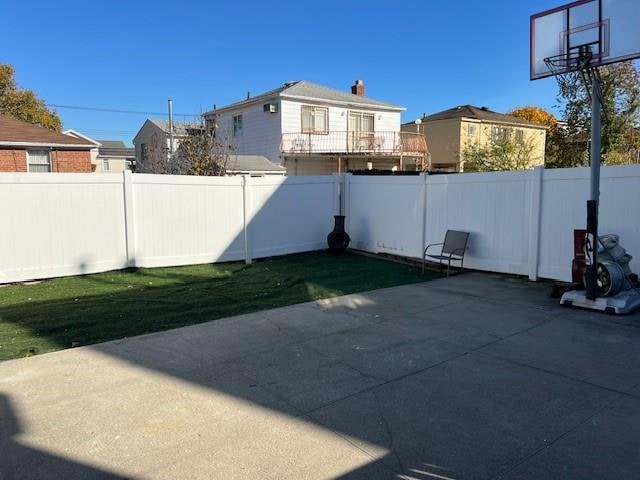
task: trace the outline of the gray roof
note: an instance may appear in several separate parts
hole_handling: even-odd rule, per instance
[[[469,118],[483,121],[521,125],[542,128],[547,128],[543,125],[520,118],[492,111],[485,107],[478,107],[471,105],[460,105],[446,110],[422,117],[423,122],[446,120],[460,118]],[[412,124],[415,122],[408,122]]]
[[[126,148],[126,146],[123,141],[117,140],[95,140],[98,142],[103,146],[101,147],[112,148]]]
[[[227,171],[234,172],[280,172],[284,173],[286,169],[280,165],[274,163],[267,159],[266,157],[258,155],[231,155],[228,160],[226,167]]]
[[[199,124],[173,120],[174,135],[187,135],[187,130],[192,129],[201,128]],[[165,132],[169,134],[169,121],[162,119],[148,119],[148,121],[152,123]]]
[[[97,140],[101,145],[98,149],[98,155],[101,157],[114,157],[135,158],[135,148],[130,148],[125,146],[124,142],[117,140]]]
[[[204,115],[216,113],[218,111],[230,109],[280,96],[288,98],[300,99],[317,100],[363,107],[376,107],[397,110],[404,110],[404,107],[373,99],[368,97],[356,95],[346,91],[343,91],[319,85],[309,81],[301,80],[302,81],[288,82],[280,87],[250,98],[224,106],[216,110],[209,111]]]

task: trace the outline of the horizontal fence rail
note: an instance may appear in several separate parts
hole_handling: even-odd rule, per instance
[[[325,133],[311,133],[307,132],[287,133],[282,134],[281,152],[287,154],[363,154],[422,156],[427,155],[427,145],[424,135],[418,133],[391,131],[368,132],[346,131],[329,131]]]

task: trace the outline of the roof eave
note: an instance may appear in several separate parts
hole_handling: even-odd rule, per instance
[[[349,106],[354,106],[362,108],[378,109],[396,111],[405,111],[407,108],[389,104],[381,104],[381,105],[365,103],[326,99],[306,96],[281,93],[279,97],[297,100],[304,100]]]
[[[97,147],[93,144],[69,144],[50,142],[32,142],[10,141],[6,141],[0,140],[0,146],[9,146],[32,147],[62,147],[67,148],[90,149]]]

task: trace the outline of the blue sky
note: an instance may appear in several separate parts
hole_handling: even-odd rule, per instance
[[[35,90],[47,103],[154,112],[166,112],[166,99],[172,96],[176,113],[197,113],[244,98],[248,91],[255,95],[291,80],[305,79],[340,89],[348,89],[355,79],[364,79],[368,96],[406,106],[402,121],[410,121],[422,115],[465,103],[506,111],[518,105],[534,104],[549,108],[555,104],[556,85],[553,79],[531,82],[528,75],[529,15],[559,4],[558,0],[426,0],[410,2],[325,0],[312,2],[228,1],[64,1],[0,0],[3,22],[0,31],[0,61],[15,65],[19,84]],[[59,109],[65,128],[76,129],[98,139],[117,138],[130,142],[146,116]]]

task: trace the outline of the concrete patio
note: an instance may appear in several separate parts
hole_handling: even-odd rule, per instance
[[[188,478],[193,479],[331,479],[589,478],[636,479],[640,470],[640,315],[615,317],[561,308],[548,295],[550,286],[499,275],[471,273],[460,276],[272,310],[114,342],[0,363],[0,479]]]

